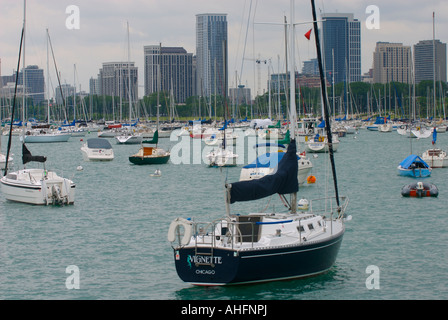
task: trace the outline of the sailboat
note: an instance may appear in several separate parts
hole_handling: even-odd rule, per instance
[[[228,93],[224,92],[224,99],[225,103],[224,112],[224,126],[218,131],[222,131],[222,137],[221,143],[219,147],[214,149],[206,155],[209,167],[235,167],[237,164],[238,156],[239,155],[233,152],[233,148],[229,147],[235,141],[233,138],[232,133],[226,132],[228,131],[227,127],[228,123],[226,116],[228,114],[227,105],[227,94]],[[225,49],[228,44],[224,43],[223,45]],[[226,58],[223,60],[226,61]]]
[[[134,164],[138,165],[153,164],[165,164],[169,161],[170,157],[170,152],[158,147],[158,130],[156,130],[152,140],[146,140],[142,141],[142,146],[136,154],[129,156],[129,161]],[[143,146],[143,144],[156,144],[156,147],[151,147]]]
[[[426,162],[431,168],[439,168],[448,167],[448,157],[447,152],[439,148],[431,148],[422,153],[422,160]],[[432,144],[435,145],[437,140],[437,129],[436,131],[434,127],[433,133],[433,137]]]
[[[4,175],[0,180],[0,188],[6,200],[24,203],[40,205],[59,204],[59,205],[68,204],[73,204],[75,197],[75,184],[71,180],[61,177],[54,172],[45,168],[46,157],[42,156],[33,156],[24,143],[22,141],[22,161],[24,165],[30,162],[36,162],[44,164],[44,168],[29,169],[25,168],[11,173],[8,172],[8,162],[11,146],[12,125],[10,127]],[[22,48],[24,46],[26,0],[24,2],[24,16],[18,66],[20,65],[20,58],[22,54]],[[11,114],[11,120],[13,117],[16,105],[15,100],[17,90],[18,68],[17,73],[13,103]]]
[[[128,89],[129,111],[129,130],[121,131],[120,135],[114,136],[118,144],[138,144],[142,142],[143,138],[142,134],[137,132],[133,129],[133,125],[131,125],[132,113],[132,99],[131,82],[130,59],[130,55],[129,32],[129,23],[127,23],[127,27],[128,49]]]
[[[159,131],[159,110],[160,106],[159,101],[159,92],[157,95],[157,126],[153,136],[152,140],[142,140],[142,145],[141,147],[137,153],[129,157],[129,161],[134,164],[138,165],[155,164],[165,164],[169,161],[170,157],[170,152],[158,147]],[[143,145],[144,144],[155,144],[155,147],[148,147]]]
[[[237,164],[238,155],[233,152],[227,145],[226,141],[226,137],[224,136],[221,146],[217,148],[215,148],[209,153],[207,155],[208,167],[235,167]]]
[[[253,283],[313,276],[329,270],[335,262],[345,230],[345,211],[348,204],[348,198],[339,198],[333,156],[330,143],[330,156],[333,172],[336,195],[326,200],[321,211],[317,209],[319,200],[310,200],[309,212],[298,211],[297,192],[299,188],[297,177],[298,166],[295,128],[296,118],[294,81],[290,81],[292,99],[290,99],[291,133],[292,138],[286,153],[280,162],[276,173],[256,180],[231,183],[225,184],[226,200],[226,217],[210,222],[203,223],[194,219],[176,218],[170,223],[167,240],[171,242],[177,275],[184,281],[193,285],[210,286]],[[273,212],[252,213],[244,215],[230,213],[230,204],[241,201],[252,201],[278,193],[283,199],[286,194],[292,194],[288,212],[283,213]],[[294,0],[291,0],[291,17],[290,28],[291,44],[294,37]],[[323,73],[318,35],[315,34],[321,78],[323,83]],[[312,0],[314,28],[317,31],[317,25],[314,1]],[[329,118],[329,109],[325,106],[325,118]],[[294,64],[290,63],[291,75],[294,76]],[[325,85],[321,91],[326,96]],[[290,45],[292,53],[294,45]],[[345,200],[341,205],[340,200]]]
[[[48,128],[37,128],[38,129],[27,128],[25,134],[20,136],[20,139],[25,143],[48,143],[63,142],[67,142],[70,138],[72,136],[70,132],[66,132],[57,130],[53,130]],[[48,74],[49,66],[48,62],[49,56],[49,46],[51,46],[51,42],[49,32],[47,28],[47,73],[48,81],[49,83],[49,72]],[[47,99],[47,122],[49,128],[50,125],[50,102],[48,97]],[[49,87],[51,86],[47,82],[47,95],[49,98]]]

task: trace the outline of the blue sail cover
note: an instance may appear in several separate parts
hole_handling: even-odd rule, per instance
[[[260,156],[253,162],[243,167],[244,168],[273,168],[277,167],[277,166],[285,154],[284,152],[276,152],[274,153],[267,153]]]
[[[248,169],[249,168],[273,168],[277,167],[279,163],[282,160],[283,156],[287,153],[283,152],[274,152],[270,153],[266,153],[257,157],[257,159],[251,163],[243,167],[244,168]],[[297,156],[297,160],[301,160],[299,156]]]
[[[400,164],[401,167],[405,169],[409,169],[413,163],[418,163],[416,162],[422,163],[425,168],[428,168],[429,166],[426,162],[417,155],[410,155],[404,159]]]
[[[242,201],[247,201],[260,199],[276,193],[281,194],[296,193],[299,189],[297,176],[298,174],[298,164],[296,152],[296,145],[295,140],[292,140],[288,147],[287,151],[279,162],[277,171],[275,174],[267,175],[257,180],[243,181],[232,183],[230,191],[230,203]]]

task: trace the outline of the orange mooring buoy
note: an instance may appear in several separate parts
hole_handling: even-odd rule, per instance
[[[316,182],[316,177],[311,175],[312,176],[308,176],[307,181],[308,184],[312,184]]]

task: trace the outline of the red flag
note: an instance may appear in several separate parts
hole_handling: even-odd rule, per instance
[[[310,29],[306,34],[305,32],[305,36],[309,41],[310,39],[312,29]]]

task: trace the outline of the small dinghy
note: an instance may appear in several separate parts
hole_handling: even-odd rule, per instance
[[[150,176],[155,177],[161,177],[162,173],[161,174],[161,170],[157,169],[153,174],[150,174]]]
[[[401,193],[403,197],[417,197],[419,198],[424,197],[437,197],[438,195],[438,189],[434,184],[422,182],[416,182],[403,186]]]

